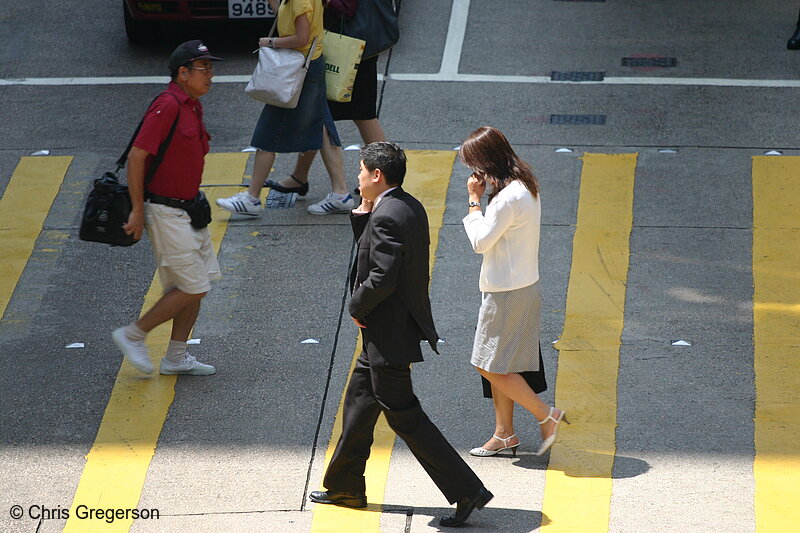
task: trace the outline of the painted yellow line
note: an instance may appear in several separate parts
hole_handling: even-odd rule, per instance
[[[408,160],[406,177],[403,186],[405,190],[417,198],[424,206],[428,215],[431,241],[430,252],[430,271],[432,275],[435,262],[436,252],[438,248],[439,232],[443,224],[446,196],[456,152],[452,151],[407,151]]]
[[[767,533],[795,530],[800,520],[800,382],[800,265],[800,157],[778,157],[761,156],[753,158],[753,204],[754,360],[756,399],[754,424],[755,438],[755,458],[754,462],[756,531]]]
[[[175,376],[157,376],[151,379],[144,377],[127,362],[123,360],[93,446],[86,457],[86,464],[78,485],[64,532],[85,533],[93,531],[112,532],[127,532],[133,523],[132,519],[115,520],[110,524],[104,519],[78,519],[75,511],[78,505],[104,509],[131,509],[137,507],[147,472],[169,409],[174,399]],[[238,185],[241,181],[249,154],[208,154],[203,179],[207,183]],[[216,206],[214,199],[230,195],[230,189],[226,187],[205,189],[213,210],[213,221],[209,226],[214,247],[218,251],[228,226],[229,214]],[[168,344],[171,328],[171,322],[154,329],[148,337],[148,346],[156,368]],[[147,310],[160,298],[162,291],[159,279],[155,276],[143,303],[143,311]],[[116,350],[111,356],[117,356]]]
[[[354,510],[328,505],[315,505],[311,533],[357,533],[364,532],[372,533],[380,530],[381,506],[384,496],[395,435],[382,414],[376,425],[371,453],[365,471],[367,497],[370,504],[366,510]],[[408,163],[403,188],[418,199],[425,207],[428,214],[431,244],[430,253],[430,268],[433,272],[440,230],[442,226],[447,190],[456,153],[452,151],[407,151]],[[344,393],[343,391],[325,458],[323,471],[327,468],[341,433]],[[352,370],[361,351],[361,334],[359,333],[356,342],[356,347],[348,375]]]
[[[562,428],[559,442],[552,450],[545,485],[542,531],[567,533],[604,532],[608,531],[615,443],[618,369],[629,259],[629,240],[632,224],[633,188],[637,154],[584,154],[579,201],[563,333],[556,344],[559,354],[556,388],[556,404],[567,411],[572,424]]]
[[[30,257],[56,195],[60,188],[69,166],[72,160],[72,156],[55,156],[51,157],[23,157],[13,173],[0,201],[0,242],[2,242],[2,254],[0,254],[0,320],[4,315],[12,295]]]

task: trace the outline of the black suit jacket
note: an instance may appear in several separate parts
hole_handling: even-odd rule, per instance
[[[371,364],[401,365],[423,360],[419,340],[427,340],[436,353],[438,336],[433,323],[429,296],[429,229],[427,215],[420,202],[400,187],[385,194],[371,214],[351,214],[351,222],[358,247],[351,286],[353,290],[349,306],[350,315],[365,324],[364,339]]]

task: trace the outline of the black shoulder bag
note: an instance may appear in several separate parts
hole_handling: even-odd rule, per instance
[[[84,241],[105,243],[114,246],[130,246],[138,242],[125,232],[122,226],[128,222],[132,207],[127,185],[119,183],[118,172],[125,167],[128,154],[144,122],[144,116],[136,129],[126,149],[116,163],[117,169],[113,172],[106,172],[99,178],[95,179],[86,201],[79,232],[79,238]],[[161,162],[174,134],[180,115],[180,105],[177,115],[164,141],[160,144],[159,149],[144,180],[144,188],[149,183]],[[161,94],[172,94],[164,92],[158,95],[148,106],[148,110]]]
[[[399,34],[398,13],[392,0],[360,0],[354,16],[344,23],[344,31],[339,32],[348,36],[364,40],[366,44],[362,55],[362,60],[375,56],[391,47],[399,41]]]

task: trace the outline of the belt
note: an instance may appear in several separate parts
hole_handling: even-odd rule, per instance
[[[164,205],[175,208],[181,209],[185,209],[190,200],[185,200],[168,197],[161,196],[146,192],[145,195],[145,201],[152,203]]]

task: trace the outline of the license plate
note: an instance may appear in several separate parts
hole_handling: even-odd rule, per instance
[[[228,0],[228,17],[232,19],[235,18],[263,18],[274,17],[274,14],[266,0]]]

